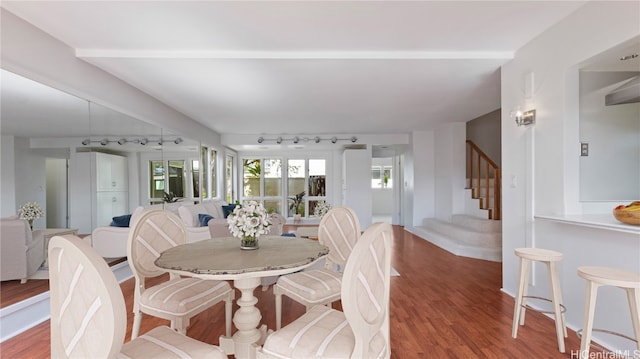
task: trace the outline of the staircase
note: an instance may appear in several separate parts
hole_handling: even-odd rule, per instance
[[[431,218],[424,219],[422,225],[414,227],[415,234],[440,247],[456,255],[499,262],[502,260],[502,238],[501,215],[500,170],[494,162],[490,159],[471,141],[467,141],[468,153],[468,175],[465,200],[465,214],[453,214],[450,222]]]
[[[421,226],[414,227],[415,234],[440,247],[456,255],[499,262],[502,260],[502,242],[501,221],[489,220],[461,214],[462,215],[453,215],[450,222],[429,218],[424,219]]]

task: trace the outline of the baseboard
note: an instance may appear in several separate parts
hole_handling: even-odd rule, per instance
[[[0,343],[13,337],[49,319],[50,317],[50,296],[48,291],[27,299],[7,307],[0,309]],[[118,282],[122,282],[132,277],[133,275],[127,261],[125,261],[111,267]]]

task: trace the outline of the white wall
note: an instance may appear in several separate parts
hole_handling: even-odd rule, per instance
[[[15,171],[14,136],[1,135],[0,144],[1,148],[0,155],[1,162],[0,171],[0,199],[1,217],[7,217],[15,215],[17,211],[17,208],[15,194]]]
[[[46,204],[47,208],[46,215],[46,228],[67,228],[67,183],[67,159],[46,158]]]
[[[433,218],[435,214],[436,195],[435,190],[436,185],[434,176],[436,156],[435,133],[432,131],[417,131],[412,133],[412,148],[409,155],[405,157],[405,180],[408,184],[405,188],[405,210],[407,214],[405,217],[405,227],[410,230],[414,226],[421,225],[424,218]]]
[[[15,137],[15,180],[16,206],[15,211],[20,206],[28,202],[38,202],[46,214],[47,210],[46,203],[46,158],[34,150],[30,149],[29,139],[25,138]],[[41,218],[34,221],[34,228],[46,228],[46,218]]]
[[[516,293],[517,262],[513,253],[515,248],[523,246],[539,246],[562,251],[565,255],[560,278],[565,303],[568,309],[567,319],[570,327],[580,328],[582,324],[581,315],[584,305],[584,281],[576,276],[577,265],[610,265],[640,272],[640,241],[636,234],[592,229],[574,225],[557,225],[541,220],[534,220],[533,215],[558,214],[580,214],[583,206],[578,199],[579,177],[579,153],[575,146],[579,143],[577,64],[611,47],[640,34],[640,2],[590,2],[516,52],[515,58],[502,67],[502,152],[503,188],[503,289],[510,294]],[[600,316],[629,320],[628,306],[606,295],[599,299]],[[537,122],[534,128],[516,127],[508,113],[519,106],[523,108],[536,108]],[[607,329],[629,333],[627,324],[621,321],[603,323]],[[525,98],[525,77],[531,73],[534,79],[534,90],[531,98]],[[530,290],[531,295],[544,294],[546,286],[543,276],[536,276],[541,279]],[[613,341],[613,348],[619,348],[618,343]],[[606,344],[612,342],[596,337]]]

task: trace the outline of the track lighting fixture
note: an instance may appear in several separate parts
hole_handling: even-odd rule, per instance
[[[355,143],[359,140],[355,135],[347,138],[339,138],[336,136],[329,138],[323,138],[320,136],[308,137],[310,136],[295,136],[288,138],[283,137],[279,136],[275,138],[268,138],[261,136],[257,138],[257,143],[263,143],[274,142],[277,144],[282,144],[283,142],[290,141],[294,144],[298,144],[301,142],[308,143],[312,142],[318,144],[324,141],[329,141],[333,144],[335,144],[339,141],[350,141],[351,143]]]
[[[170,140],[161,138],[149,140],[148,138],[127,138],[123,137],[115,139],[110,139],[106,137],[98,140],[92,140],[88,138],[82,140],[81,143],[84,146],[88,146],[92,144],[92,143],[99,144],[102,146],[106,146],[111,143],[116,143],[119,145],[124,145],[128,143],[133,143],[141,145],[147,145],[151,140],[151,142],[161,146],[166,143],[171,142],[177,145],[182,143],[185,141],[180,137]]]

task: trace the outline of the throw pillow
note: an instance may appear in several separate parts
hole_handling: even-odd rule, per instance
[[[208,214],[199,213],[198,215],[200,226],[203,227],[208,225],[209,220],[214,219],[214,217]]]
[[[126,214],[128,215],[125,215],[113,217],[110,226],[119,227],[128,227],[130,226],[131,214]]]
[[[224,205],[222,206],[224,217],[225,218],[227,218],[229,214],[231,214],[234,210],[236,208],[236,204],[230,204],[228,205]]]

